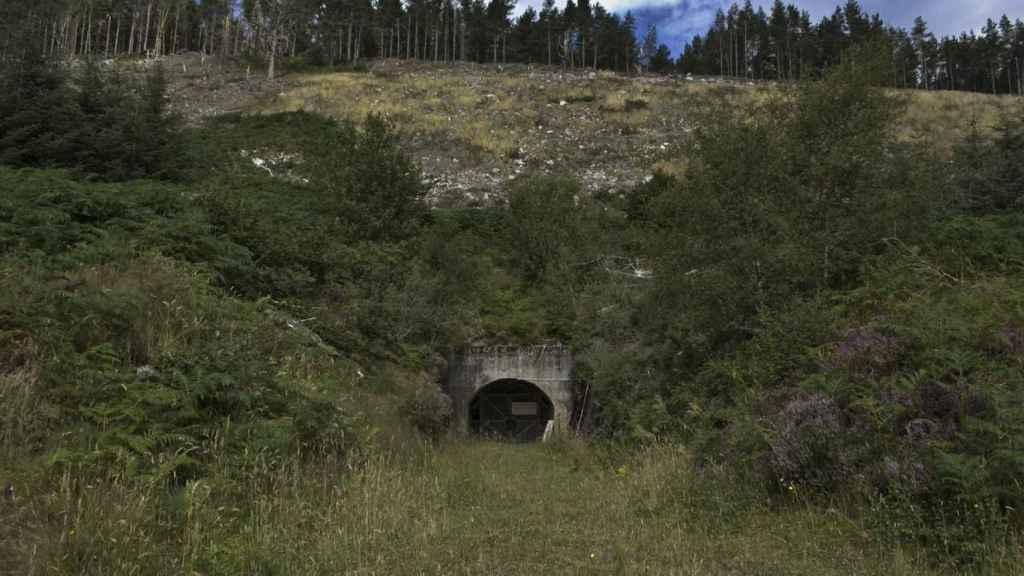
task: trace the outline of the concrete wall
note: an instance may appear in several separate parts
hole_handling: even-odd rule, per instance
[[[568,428],[574,408],[574,357],[568,348],[557,345],[542,346],[512,347],[475,347],[454,351],[449,354],[446,373],[443,379],[445,391],[452,399],[456,430],[463,433],[468,431],[468,414],[471,401],[480,389],[495,381],[505,379],[525,380],[540,388],[552,402],[554,409],[554,424],[556,428]]]

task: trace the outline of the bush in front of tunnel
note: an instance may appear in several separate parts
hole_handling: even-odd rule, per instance
[[[651,350],[636,343],[613,343],[602,340],[593,340],[577,354],[577,377],[590,385],[595,434],[601,437],[628,444],[644,443],[666,438],[683,436],[679,421],[670,414],[662,393],[664,383],[657,372],[650,370]]]
[[[453,408],[451,398],[441,390],[438,384],[428,381],[423,381],[412,385],[410,390],[406,390],[400,407],[400,411],[415,429],[428,438],[437,439],[444,435],[449,429],[453,413]]]

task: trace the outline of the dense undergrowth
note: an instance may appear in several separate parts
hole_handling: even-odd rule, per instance
[[[691,104],[703,121],[687,145],[683,175],[659,175],[629,194],[584,196],[573,179],[523,178],[509,188],[506,207],[427,210],[420,176],[388,124],[373,116],[359,126],[307,114],[226,115],[185,130],[163,113],[160,73],[137,85],[88,66],[74,75],[36,63],[4,72],[4,85],[36,90],[0,101],[0,457],[0,480],[15,493],[0,503],[0,573],[500,573],[520,547],[550,560],[503,571],[750,573],[770,564],[777,573],[919,573],[927,569],[1011,573],[1019,567],[1024,475],[1024,195],[1024,132],[1018,116],[1007,116],[995,141],[977,136],[958,144],[952,161],[894,133],[905,101],[872,88],[867,56],[818,83],[789,87],[740,109],[731,99],[695,98]],[[435,386],[440,352],[465,343],[535,343],[547,339],[571,343],[594,395],[593,446],[572,442],[511,452],[489,445],[419,442],[443,435],[450,408]],[[63,113],[43,122],[38,105],[59,100]],[[517,491],[554,485],[532,505]],[[84,125],[83,130],[58,129],[64,116]],[[778,521],[796,532],[769,536]]]

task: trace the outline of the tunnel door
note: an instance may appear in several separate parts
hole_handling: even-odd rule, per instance
[[[503,380],[491,384],[481,389],[470,404],[470,427],[473,433],[488,437],[518,442],[529,442],[541,439],[548,422],[553,416],[553,409],[550,399],[538,388],[529,382],[516,380]]]

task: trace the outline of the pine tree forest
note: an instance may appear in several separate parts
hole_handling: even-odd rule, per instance
[[[185,51],[198,51],[210,55],[258,57],[270,61],[272,56],[307,56],[319,64],[353,63],[368,58],[403,58],[436,62],[473,61],[485,63],[525,62],[628,71],[638,58],[632,16],[621,17],[588,0],[558,8],[549,0],[539,12],[531,8],[514,17],[515,0],[408,0],[329,0],[325,1],[297,0],[50,0],[43,2],[16,0],[0,6],[0,57],[12,57],[31,50],[49,57],[84,57],[158,56]]]
[[[866,13],[856,0],[850,0],[815,24],[809,13],[795,5],[776,0],[767,13],[747,0],[742,6],[736,4],[718,13],[713,24],[705,34],[696,36],[685,46],[677,63],[679,72],[697,75],[741,77],[751,79],[789,80],[821,76],[825,70],[837,64],[849,48],[871,40],[880,40],[888,44],[892,55],[891,86],[927,90],[955,90],[1024,95],[1024,21],[1003,15],[998,21],[989,18],[979,33],[971,31],[937,39],[923,18],[916,18],[910,30],[887,25],[878,15]]]
[[[719,11],[709,31],[693,38],[673,61],[669,47],[658,42],[655,26],[639,31],[633,14],[619,15],[590,0],[567,1],[562,7],[546,0],[539,11],[530,6],[516,15],[515,0],[200,0],[5,0],[0,7],[0,59],[32,52],[48,57],[153,57],[189,51],[212,55],[257,58],[268,65],[272,77],[275,57],[305,57],[317,64],[334,65],[374,58],[400,58],[438,62],[525,63],[634,72],[653,72],[735,77],[762,80],[791,80],[820,76],[850,48],[878,38],[890,44],[892,55],[892,86],[930,90],[963,90],[1002,94],[1024,94],[1024,21],[1007,18],[989,19],[980,32],[937,38],[920,17],[909,30],[888,25],[876,14],[867,14],[856,0],[850,0],[816,24],[805,9],[776,0],[768,11],[747,1]]]

